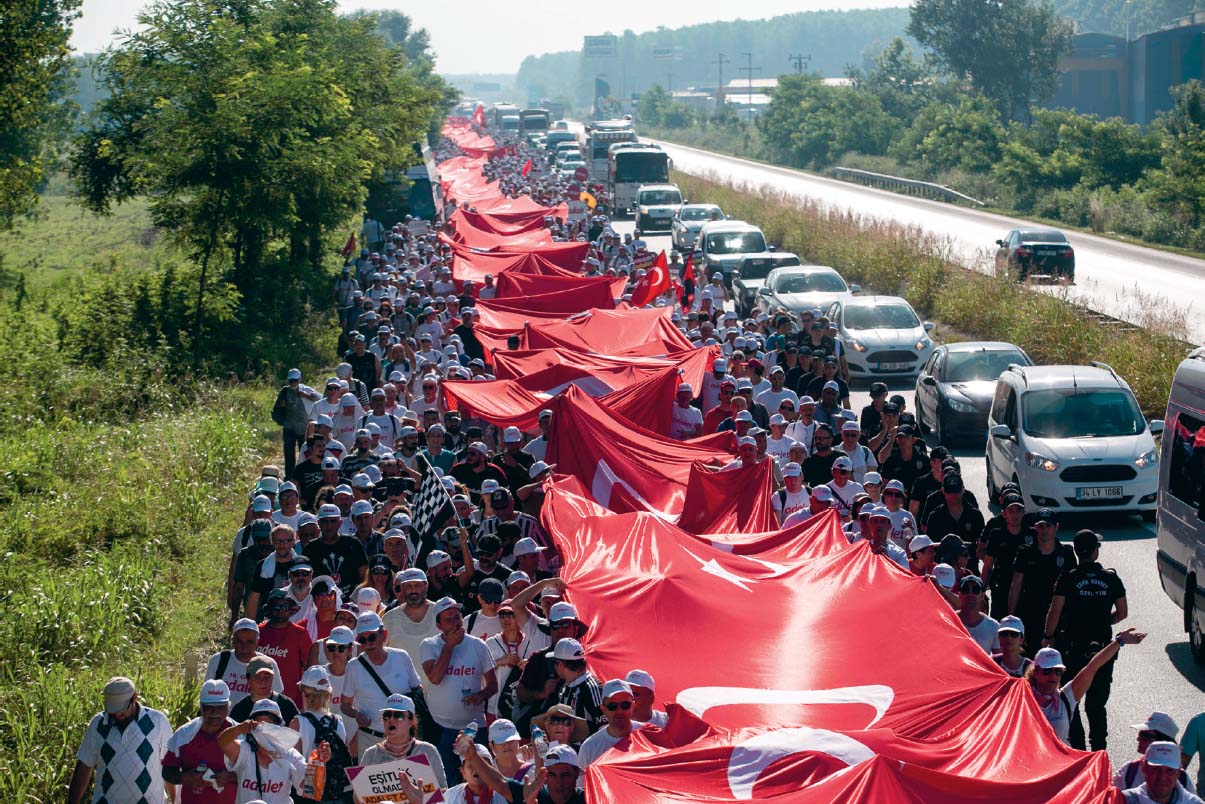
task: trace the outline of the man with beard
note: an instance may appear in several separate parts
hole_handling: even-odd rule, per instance
[[[451,556],[443,550],[432,550],[427,556],[426,562],[430,596],[452,597],[458,600],[465,596],[465,591],[472,579],[474,569],[471,559],[471,552],[469,562],[458,570],[453,570]],[[461,529],[460,534],[462,549],[467,552],[467,532]]]
[[[286,589],[274,589],[267,596],[265,607],[267,619],[260,627],[259,651],[276,660],[285,694],[300,705],[300,690],[298,685],[309,660],[312,641],[306,628],[289,620],[297,607]]]
[[[454,465],[451,474],[453,478],[467,488],[475,505],[481,505],[481,484],[488,479],[492,479],[504,486],[510,485],[507,476],[499,467],[487,463],[488,449],[484,443],[476,441],[469,444],[464,460]]]
[[[418,666],[422,641],[436,634],[435,617],[432,601],[428,597],[429,582],[426,574],[418,568],[411,568],[398,573],[394,580],[394,591],[401,604],[385,612],[382,618],[389,635],[389,646],[405,650]],[[427,684],[425,677],[420,673],[420,680]]]
[[[450,410],[444,413],[444,446],[448,451],[458,452],[466,446],[465,433],[461,430],[462,420],[459,411]]]
[[[535,460],[531,455],[521,451],[523,444],[523,437],[519,428],[514,426],[505,428],[502,439],[503,443],[502,451],[490,462],[496,467],[503,472],[506,478],[505,486],[509,488],[512,494],[522,487],[528,484],[530,479],[529,471]]]

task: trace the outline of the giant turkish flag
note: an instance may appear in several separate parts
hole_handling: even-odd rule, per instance
[[[585,642],[590,669],[602,679],[621,677],[634,667],[648,670],[657,681],[657,697],[672,713],[665,733],[650,727],[610,752],[586,771],[587,798],[612,804],[749,800],[941,804],[994,801],[1024,804],[1110,801],[1108,755],[1074,751],[1056,740],[1024,680],[1007,677],[970,638],[952,610],[926,580],[908,574],[861,542],[849,546],[833,513],[780,533],[707,539],[693,536],[652,513],[613,514],[590,499],[579,481],[560,477],[549,488],[541,519],[563,555],[567,595],[589,627]]]

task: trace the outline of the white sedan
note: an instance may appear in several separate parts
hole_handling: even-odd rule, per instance
[[[934,344],[928,333],[934,328],[931,322],[922,322],[905,298],[889,296],[866,296],[833,303],[827,310],[828,319],[837,323],[838,335],[846,347],[845,352],[851,378],[872,381],[882,378],[915,377],[933,352]]]

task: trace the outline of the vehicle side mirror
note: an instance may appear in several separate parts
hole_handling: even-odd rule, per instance
[[[931,332],[935,327],[934,322],[924,322],[923,327],[925,332]]]
[[[922,378],[922,384],[927,386],[936,387],[937,383],[934,377],[927,375]]]
[[[862,287],[858,284],[850,284],[850,290],[851,294],[858,294],[862,292]]]
[[[1148,424],[1150,431],[1153,436],[1157,436],[1163,433],[1165,428],[1165,424],[1164,420],[1155,419],[1150,421]]]
[[[995,241],[996,245],[1003,247],[1006,245],[1005,241],[999,239]]]
[[[767,247],[767,251],[770,252],[775,252],[777,248],[777,245],[772,244],[768,244]]]
[[[771,295],[771,290],[767,287],[763,286],[758,289],[757,294],[763,296],[767,296],[767,297]]]
[[[999,424],[991,427],[990,432],[991,437],[999,439],[1012,440],[1013,436],[1011,429],[1008,425]]]
[[[733,282],[741,278],[741,274],[739,270],[734,270],[730,275]]]

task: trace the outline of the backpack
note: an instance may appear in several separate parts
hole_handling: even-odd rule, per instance
[[[303,712],[299,715],[306,719],[314,729],[314,746],[324,741],[330,745],[331,755],[325,766],[326,779],[324,792],[321,800],[325,801],[330,800],[343,799],[350,788],[350,782],[345,769],[358,764],[352,757],[346,744],[338,734],[335,724],[334,715],[328,715],[320,718],[309,712]]]

